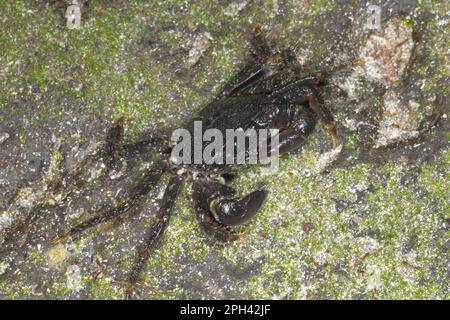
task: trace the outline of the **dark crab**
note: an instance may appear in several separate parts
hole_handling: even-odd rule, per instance
[[[254,60],[236,77],[226,86],[218,98],[211,102],[185,127],[192,131],[193,120],[203,121],[204,129],[215,128],[220,130],[241,128],[245,130],[251,128],[279,129],[279,154],[296,151],[312,132],[318,119],[324,124],[331,134],[335,147],[338,139],[338,134],[331,115],[318,100],[316,88],[320,81],[315,77],[300,77],[298,65],[292,53],[286,50],[272,54],[261,26],[257,25],[253,31],[252,43],[254,48]],[[232,241],[239,238],[239,234],[230,227],[244,223],[254,216],[262,206],[266,196],[266,191],[259,189],[243,197],[236,195],[236,191],[222,182],[217,176],[228,174],[235,165],[192,165],[174,164],[171,160],[171,146],[163,139],[156,139],[157,143],[142,142],[132,145],[122,144],[124,118],[121,118],[110,131],[106,151],[112,156],[109,166],[114,167],[119,159],[132,158],[154,147],[161,151],[161,155],[146,173],[141,181],[132,189],[128,198],[116,207],[102,212],[96,216],[75,226],[54,240],[59,242],[71,237],[76,237],[82,232],[101,223],[118,217],[137,205],[143,197],[149,193],[165,173],[172,174],[163,196],[157,218],[147,231],[144,242],[138,247],[136,258],[128,279],[127,297],[130,296],[150,254],[160,241],[162,235],[168,224],[175,201],[184,181],[189,180],[193,181],[193,201],[199,222],[206,231],[220,241]]]

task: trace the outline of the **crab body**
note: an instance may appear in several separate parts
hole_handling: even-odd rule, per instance
[[[194,123],[201,123],[202,134],[210,129],[218,130],[224,138],[229,130],[246,132],[250,129],[256,130],[265,129],[276,129],[282,132],[290,127],[303,137],[295,137],[296,141],[295,146],[289,147],[286,136],[289,140],[289,130],[280,136],[285,147],[279,151],[283,153],[298,147],[313,130],[317,121],[317,116],[309,106],[309,98],[317,96],[315,79],[310,77],[297,79],[290,69],[285,69],[276,74],[272,74],[266,78],[254,79],[254,83],[249,84],[240,90],[222,93],[221,97],[213,101],[200,111],[189,123],[186,128],[193,137],[195,134]],[[183,164],[184,169],[210,174],[225,173],[240,164],[236,163],[226,164],[226,162],[209,164],[194,164],[193,160],[190,164]],[[204,140],[203,149],[207,146],[208,142]],[[222,154],[226,154],[227,150],[222,150]],[[264,69],[264,65],[258,68]]]

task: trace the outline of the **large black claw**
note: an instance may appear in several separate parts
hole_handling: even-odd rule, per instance
[[[257,190],[240,199],[232,198],[225,198],[213,200],[210,205],[210,209],[215,219],[219,222],[227,226],[233,226],[245,223],[256,214],[262,205],[267,195],[267,193],[263,190]]]

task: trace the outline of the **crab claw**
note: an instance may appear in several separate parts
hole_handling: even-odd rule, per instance
[[[210,204],[210,210],[216,220],[221,223],[227,226],[233,226],[245,223],[255,215],[261,207],[267,195],[267,193],[263,190],[257,190],[240,199],[236,198],[221,198],[213,200]]]
[[[261,189],[255,191],[242,198],[235,197],[235,190],[230,187],[223,184],[216,180],[212,180],[200,178],[194,181],[193,188],[193,199],[197,216],[203,228],[211,235],[221,242],[228,242],[240,239],[242,234],[238,233],[229,227],[232,226],[243,224],[255,215],[262,205],[266,197],[266,192]]]

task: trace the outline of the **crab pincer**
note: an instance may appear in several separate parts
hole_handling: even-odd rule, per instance
[[[211,228],[215,231],[219,231],[219,236],[222,231],[220,227],[225,228],[235,226],[243,224],[255,216],[262,206],[267,196],[266,191],[262,189],[256,190],[241,198],[237,196],[235,191],[232,187],[227,186],[216,180],[212,179],[199,178],[194,182],[193,191],[193,196],[196,210],[198,215],[207,215],[206,220]],[[239,237],[232,237],[228,234],[223,238],[227,241],[235,239]]]

